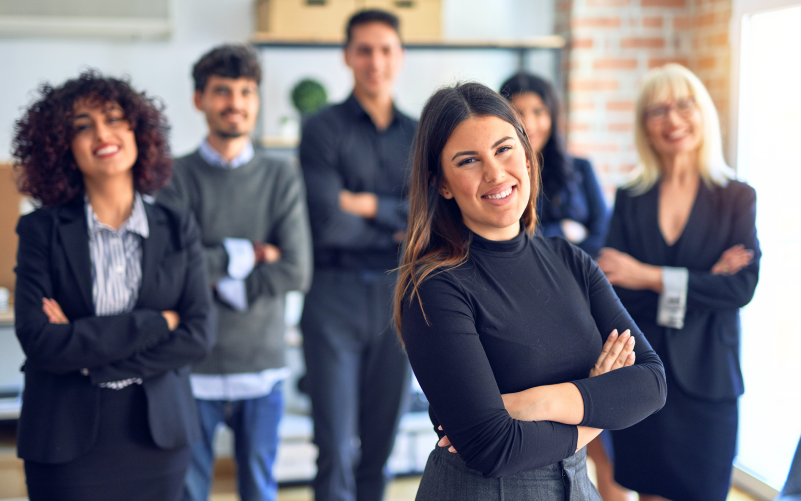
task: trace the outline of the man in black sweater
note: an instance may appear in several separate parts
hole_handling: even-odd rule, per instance
[[[392,297],[398,256],[398,248],[406,227],[405,186],[416,122],[395,108],[392,97],[393,84],[404,59],[397,18],[390,13],[369,10],[356,13],[348,23],[345,61],[354,74],[354,91],[346,101],[326,109],[306,122],[300,146],[300,160],[306,183],[314,250],[314,279],[306,300],[301,322],[318,457],[318,473],[314,485],[316,500],[381,500],[386,482],[386,466],[409,387],[409,364],[390,326]],[[360,443],[360,453],[354,443]]]

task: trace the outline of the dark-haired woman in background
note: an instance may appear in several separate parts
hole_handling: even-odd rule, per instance
[[[541,501],[601,499],[587,477],[584,446],[603,429],[628,427],[661,408],[666,394],[661,363],[591,258],[562,239],[533,236],[536,224],[534,205],[538,191],[538,165],[517,112],[502,96],[480,84],[470,83],[442,89],[428,99],[417,131],[410,195],[410,221],[395,300],[395,320],[417,378],[430,404],[430,417],[442,440],[430,455],[416,499],[421,500],[453,500],[536,499]]]
[[[537,201],[537,213],[539,228],[544,236],[562,236],[595,258],[604,242],[608,220],[608,212],[601,190],[590,163],[585,159],[570,156],[566,150],[565,143],[559,128],[560,105],[556,93],[548,82],[537,76],[522,72],[514,75],[502,84],[500,93],[509,100],[520,113],[533,150],[542,156],[541,176],[542,180],[541,194]]]
[[[205,356],[210,347],[209,330],[210,301],[198,229],[191,218],[143,199],[168,181],[171,166],[166,123],[157,101],[133,90],[127,82],[88,71],[58,87],[41,86],[40,95],[17,122],[13,146],[20,191],[36,199],[42,208],[20,218],[15,297],[16,334],[26,355],[24,393],[18,433],[18,454],[24,461],[29,496],[32,501],[178,500],[189,458],[189,444],[198,437],[198,420],[188,378],[189,364]]]
[[[549,82],[535,75],[522,72],[514,75],[502,84],[501,92],[520,113],[533,150],[541,155],[542,190],[537,202],[538,227],[544,236],[563,236],[593,257],[597,257],[606,236],[609,214],[599,185],[589,160],[569,156],[559,126],[560,107],[557,95]],[[605,431],[600,437],[589,444],[587,450],[588,456],[595,462],[599,492],[606,501],[624,500],[627,495],[625,490],[616,485],[612,479],[613,471],[605,449],[611,453],[611,436]]]

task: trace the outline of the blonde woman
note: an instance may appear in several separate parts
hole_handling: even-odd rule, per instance
[[[664,409],[633,427],[613,433],[616,481],[640,493],[640,500],[724,500],[728,492],[737,433],[737,398],[744,392],[739,363],[739,309],[751,301],[758,279],[760,251],[755,228],[755,190],[733,179],[733,173],[723,160],[719,120],[710,96],[699,79],[683,66],[670,64],[647,73],[636,106],[636,144],[640,160],[635,179],[618,191],[607,240],[598,262],[626,308],[664,363],[669,394]]]

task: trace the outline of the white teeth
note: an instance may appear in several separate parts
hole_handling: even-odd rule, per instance
[[[119,146],[114,145],[110,145],[105,147],[104,147],[96,151],[95,154],[99,156],[110,154],[119,151]]]
[[[511,195],[512,191],[512,188],[510,188],[494,195],[487,195],[486,198],[491,199],[502,199],[507,197]]]
[[[668,135],[669,138],[672,139],[677,139],[682,137],[686,135],[686,132],[684,131],[679,131]]]

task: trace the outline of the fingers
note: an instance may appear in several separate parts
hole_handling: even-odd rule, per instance
[[[451,444],[447,436],[443,436],[438,442],[437,445],[440,447],[449,447],[448,450],[452,453],[456,453],[455,449]],[[443,431],[442,425],[437,428],[441,431]]]
[[[68,324],[69,320],[63,312],[59,304],[55,300],[47,298],[43,298],[43,311],[48,317],[49,323],[62,324]]]
[[[633,351],[635,343],[635,339],[633,336],[629,336],[614,363],[613,362],[612,370],[632,365],[634,362],[634,353]]]
[[[598,360],[590,373],[590,377],[592,377],[606,373],[619,368],[628,366],[633,364],[635,359],[632,357],[635,341],[629,330],[624,331],[619,337],[616,329],[609,337],[603,348]]]
[[[604,361],[603,366],[608,370],[604,371],[607,372],[614,369],[615,364],[621,354],[627,346],[628,342],[633,339],[630,335],[630,331],[626,330],[618,338],[610,349],[609,353]]]
[[[711,270],[712,274],[724,274],[728,275],[735,274],[750,263],[753,258],[753,251],[744,249],[743,245],[737,245],[725,251],[721,257]]]

